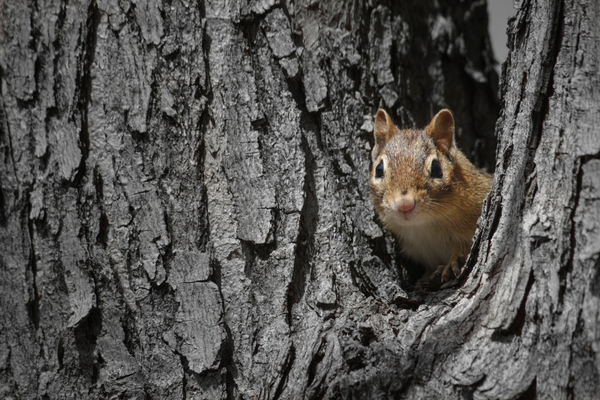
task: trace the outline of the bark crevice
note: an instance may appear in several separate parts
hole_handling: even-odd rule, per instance
[[[80,117],[79,138],[78,146],[81,152],[80,162],[75,175],[71,183],[72,187],[78,187],[86,174],[86,163],[90,148],[90,139],[88,115],[92,96],[92,89],[93,85],[92,81],[91,70],[94,60],[97,42],[98,27],[100,23],[100,12],[96,1],[91,1],[89,5],[86,23],[85,37],[81,37],[81,44],[82,50],[78,67],[79,69],[77,86],[80,92],[79,94],[78,105]]]

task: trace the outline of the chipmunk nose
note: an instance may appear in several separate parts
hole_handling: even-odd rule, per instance
[[[404,197],[398,201],[396,203],[398,211],[403,212],[409,212],[414,209],[415,205],[415,201],[414,198],[410,197]]]

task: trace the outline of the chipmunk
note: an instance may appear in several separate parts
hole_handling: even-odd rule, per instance
[[[458,278],[463,263],[470,250],[474,233],[484,200],[491,188],[491,176],[477,169],[455,145],[454,136],[454,118],[449,110],[444,109],[435,115],[425,130],[398,130],[387,113],[380,109],[376,116],[374,128],[375,145],[372,151],[372,168],[369,187],[374,207],[385,228],[393,233],[402,248],[403,253],[426,268],[425,278],[441,273],[441,282],[447,282],[453,273]]]

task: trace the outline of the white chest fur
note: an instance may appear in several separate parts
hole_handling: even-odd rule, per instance
[[[400,240],[403,252],[409,257],[422,264],[430,270],[434,270],[440,265],[445,265],[449,262],[452,255],[460,245],[444,227],[437,224],[426,224],[415,226],[395,226],[393,230]]]

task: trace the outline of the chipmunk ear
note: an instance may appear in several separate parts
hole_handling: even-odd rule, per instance
[[[454,120],[451,112],[447,109],[443,109],[436,114],[426,128],[426,132],[434,141],[437,147],[445,153],[448,153],[454,146]]]
[[[387,112],[382,109],[379,109],[375,119],[374,132],[375,146],[373,150],[373,157],[377,156],[388,141],[398,130],[387,113]]]

